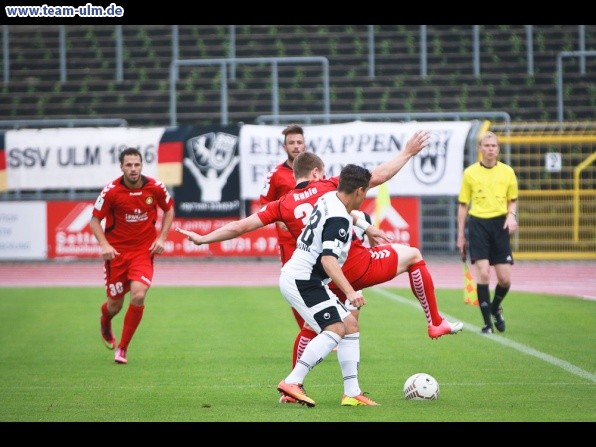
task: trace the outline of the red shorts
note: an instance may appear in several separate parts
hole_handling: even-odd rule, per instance
[[[398,255],[391,245],[387,244],[369,248],[362,246],[356,250],[350,250],[349,254],[342,268],[344,274],[354,289],[355,290],[360,290],[389,281],[397,275]],[[344,294],[332,281],[328,286],[338,297],[342,303],[347,299]]]
[[[154,270],[154,258],[147,250],[142,252],[128,252],[122,253],[110,261],[104,262],[104,268],[106,291],[107,297],[113,299],[120,299],[130,291],[130,281],[139,281],[151,287]]]

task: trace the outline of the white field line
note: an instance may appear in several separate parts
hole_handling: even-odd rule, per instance
[[[596,375],[582,369],[570,363],[534,349],[525,345],[494,334],[481,334],[481,328],[469,323],[464,323],[464,327],[468,329],[477,336],[486,337],[495,342],[516,350],[520,352],[537,358],[545,362],[558,367],[565,371],[596,383]],[[369,289],[380,294],[389,299],[397,302],[401,304],[406,304],[419,309],[421,308],[418,302],[393,293],[381,287],[374,287]],[[459,320],[446,314],[441,314],[450,320]]]

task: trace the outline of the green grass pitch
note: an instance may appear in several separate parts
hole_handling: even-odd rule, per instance
[[[291,370],[291,348],[298,328],[277,287],[153,287],[148,293],[144,318],[128,350],[129,364],[120,366],[113,361],[113,352],[105,348],[99,334],[100,305],[104,300],[103,288],[0,288],[0,384],[0,422],[481,422],[596,422],[596,301],[511,291],[503,305],[508,330],[504,334],[480,335],[481,319],[479,308],[464,304],[461,290],[437,290],[440,311],[450,319],[464,322],[464,331],[432,341],[427,335],[424,314],[409,289],[373,288],[364,291],[368,302],[360,315],[361,345],[360,385],[381,407],[341,407],[342,379],[335,352],[331,354],[308,375],[304,386],[317,405],[313,408],[278,403],[277,383]],[[440,398],[436,401],[405,401],[402,390],[405,379],[415,372],[428,372],[440,383]],[[119,338],[128,297],[124,309],[114,320],[115,335]]]

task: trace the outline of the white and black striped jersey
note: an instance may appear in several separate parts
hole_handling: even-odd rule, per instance
[[[353,219],[337,195],[337,191],[330,191],[321,196],[317,201],[311,213],[308,223],[303,229],[297,240],[296,248],[290,260],[282,267],[282,271],[296,279],[313,279],[328,282],[329,278],[321,263],[321,256],[330,255],[337,257],[340,267],[345,262],[350,247],[353,230]]]

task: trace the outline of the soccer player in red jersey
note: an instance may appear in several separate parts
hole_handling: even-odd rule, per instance
[[[287,155],[287,159],[269,172],[259,199],[261,207],[273,201],[278,199],[295,187],[296,183],[293,171],[293,164],[295,157],[306,151],[303,128],[297,124],[290,124],[281,132],[284,136],[284,142],[283,147]],[[276,229],[278,240],[280,259],[283,266],[290,258],[296,247],[296,239],[288,230],[283,220],[276,222]],[[302,328],[304,321],[297,311],[291,308],[299,327]]]
[[[116,340],[112,330],[111,319],[122,310],[125,295],[130,291],[130,302],[124,318],[122,334],[115,356],[115,363],[126,364],[128,346],[142,318],[146,294],[151,285],[154,271],[154,256],[163,253],[165,243],[174,218],[173,200],[163,183],[155,179],[142,175],[142,154],[135,148],[127,148],[119,154],[120,165],[123,175],[113,181],[102,190],[95,203],[90,223],[90,227],[100,246],[104,264],[104,271],[107,299],[101,307],[100,329],[104,344],[111,350],[116,349]],[[157,236],[155,226],[158,215],[158,207],[163,210],[160,232]],[[105,231],[100,223],[105,218]]]

